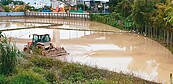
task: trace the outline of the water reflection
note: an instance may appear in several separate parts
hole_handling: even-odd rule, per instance
[[[79,38],[83,36],[90,35],[92,33],[89,31],[78,31],[70,30],[72,31],[64,30],[60,30],[60,39],[66,39]]]
[[[92,66],[96,66],[96,65],[100,68],[108,69],[114,71],[121,72],[119,71],[128,72],[128,69],[129,63],[133,61],[133,58],[131,56],[117,57],[108,57],[110,56],[104,57],[94,57],[90,56],[86,58],[81,60],[81,58],[80,60],[76,60],[76,62],[78,62]],[[79,58],[75,58],[78,59],[79,59]]]
[[[23,28],[29,27],[40,26],[47,26],[51,24],[43,24],[29,23],[23,23],[19,22],[21,23],[17,22],[0,22],[0,28],[1,26],[0,30],[8,29],[12,29]]]
[[[63,44],[69,45],[65,46],[68,51],[69,49],[69,52],[74,51],[73,49],[78,48],[70,45],[77,44],[82,46],[86,45],[88,50],[86,50],[88,54],[84,57],[85,56],[76,56],[71,55],[67,57],[66,57],[68,61],[74,61],[87,64],[93,66],[97,65],[97,66],[106,68],[110,70],[122,71],[126,73],[134,73],[136,76],[144,78],[144,79],[156,81],[165,83],[169,83],[169,75],[173,69],[173,57],[171,53],[165,48],[156,42],[152,40],[145,37],[140,36],[127,33],[123,33],[121,34],[117,33],[111,34],[113,33],[96,33],[96,32],[89,35],[83,36],[80,38],[62,40],[62,42],[66,42]],[[82,47],[82,51],[83,51],[87,48]],[[75,52],[80,53],[80,49]]]
[[[65,28],[63,27],[68,28],[76,28],[74,29],[79,28],[91,29],[100,30],[104,30],[102,31],[108,30],[117,31],[119,32],[123,30],[116,29],[108,25],[105,25],[100,23],[89,21],[72,20],[62,19],[53,19],[39,18],[41,19],[37,18],[38,19],[34,18],[28,19],[30,18],[26,19],[19,19],[5,20],[3,21],[15,21],[24,22],[39,23],[50,23],[59,24],[63,24],[63,26],[58,28]]]
[[[126,33],[103,33],[87,31],[79,31],[67,30],[45,29],[38,28],[36,29],[31,29],[19,30],[2,32],[5,34],[10,37],[18,38],[16,40],[16,42],[18,47],[20,47],[27,42],[29,38],[29,34],[43,34],[48,33],[51,37],[53,42],[58,43],[56,44],[62,46],[71,54],[68,56],[60,57],[60,59],[68,61],[74,61],[93,66],[97,66],[103,68],[116,71],[122,71],[126,73],[133,73],[137,76],[146,79],[165,83],[169,83],[169,75],[173,70],[173,56],[168,50],[158,43],[150,39],[136,34]],[[88,22],[88,27],[94,28],[96,27],[96,23]],[[67,27],[71,27],[73,26],[69,26]]]
[[[27,29],[17,30],[9,31],[5,31],[2,33],[9,37],[18,38],[22,38],[29,39],[29,35],[36,34],[50,34],[51,39],[52,38],[56,38],[54,39],[60,38],[57,40],[63,39],[67,39],[78,38],[88,35],[89,35],[93,32],[87,31],[76,31],[72,30],[68,31],[70,30],[65,30],[51,29],[36,28],[32,28],[34,29]]]
[[[125,48],[120,48],[119,46],[112,44],[89,44],[90,48],[91,46],[93,51],[104,50],[125,50]]]

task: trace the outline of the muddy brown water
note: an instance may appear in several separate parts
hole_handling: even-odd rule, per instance
[[[163,83],[167,84],[171,83],[169,77],[170,73],[173,73],[173,56],[170,51],[158,43],[150,39],[137,34],[130,33],[119,30],[107,25],[102,24],[95,22],[87,21],[67,20],[55,19],[57,20],[49,19],[13,19],[7,22],[4,19],[0,24],[1,29],[13,28],[33,26],[33,24],[39,25],[49,25],[47,24],[43,24],[35,23],[33,22],[47,23],[53,23],[63,24],[65,25],[59,27],[62,28],[72,28],[70,29],[77,28],[91,29],[104,30],[111,30],[116,32],[112,33],[114,32],[105,32],[83,31],[68,30],[50,29],[42,29],[44,28],[28,29],[8,31],[3,32],[6,36],[14,38],[13,42],[16,43],[17,47],[22,50],[23,46],[29,41],[32,39],[28,37],[31,34],[43,34],[48,33],[51,37],[56,46],[60,46],[65,48],[70,54],[66,56],[59,57],[59,59],[65,60],[71,62],[71,61],[89,65],[92,66],[96,66],[100,68],[104,68],[109,70],[118,72],[122,71],[124,73],[128,74],[132,74],[138,77],[149,80]],[[15,21],[32,22],[34,24],[27,23],[9,22],[11,21]]]

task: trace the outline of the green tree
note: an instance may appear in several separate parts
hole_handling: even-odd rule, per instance
[[[117,4],[116,8],[116,12],[120,13],[122,15],[120,16],[127,17],[131,14],[132,5],[132,2],[129,1],[131,0],[125,0],[121,1],[121,2]]]
[[[1,3],[4,5],[8,5],[12,2],[14,1],[12,0],[1,0]]]
[[[26,4],[22,1],[13,1],[14,5],[23,5]]]
[[[118,3],[122,1],[123,0],[109,0],[109,6],[111,11],[115,11],[115,8]]]
[[[144,28],[149,27],[150,23],[151,23],[151,19],[152,13],[154,10],[155,1],[153,0],[134,0],[134,3],[132,7],[132,16],[135,26],[142,32],[143,32],[147,29]]]
[[[172,32],[169,30],[173,29],[171,28],[173,25],[173,15],[172,17],[173,13],[173,1],[171,0],[165,0],[164,4],[158,4],[158,8],[162,9],[163,11],[163,16],[164,14],[163,18],[165,23],[163,24],[164,26],[164,42],[165,40],[168,46],[170,42],[172,45]]]
[[[6,12],[10,12],[10,7],[8,5],[4,5],[3,8],[5,11]]]

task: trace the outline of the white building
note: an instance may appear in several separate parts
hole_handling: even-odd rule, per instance
[[[21,0],[25,2],[25,3],[29,3],[30,6],[34,6],[36,8],[42,8],[46,5],[47,6],[51,6],[51,1],[49,0]]]
[[[67,4],[76,3],[76,0],[21,0],[24,1],[26,3],[31,3],[28,5],[33,6],[36,8],[41,8],[45,6],[46,5],[47,6],[51,6],[52,4],[52,6],[55,10],[56,6],[60,6],[61,4],[65,4],[69,3]]]
[[[54,8],[54,9],[58,6],[59,7],[67,5],[71,5],[70,6],[76,5],[77,1],[75,0],[52,0],[51,4],[52,2],[52,8]]]
[[[28,5],[33,6],[36,8],[42,8],[46,5],[47,6],[51,6],[52,4],[52,6],[55,10],[56,6],[58,6],[62,4],[66,4],[75,5],[79,2],[83,2],[81,3],[85,2],[85,4],[87,4],[89,6],[92,4],[90,3],[95,1],[96,2],[101,2],[105,3],[110,1],[108,0],[60,0],[62,1],[58,0],[20,0],[23,1],[26,3],[31,3]]]

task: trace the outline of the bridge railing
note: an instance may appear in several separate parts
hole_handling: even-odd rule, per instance
[[[76,19],[89,20],[90,19],[89,14],[90,13],[64,13],[50,12],[26,12],[25,15],[27,17],[35,17],[48,18],[65,18]]]

